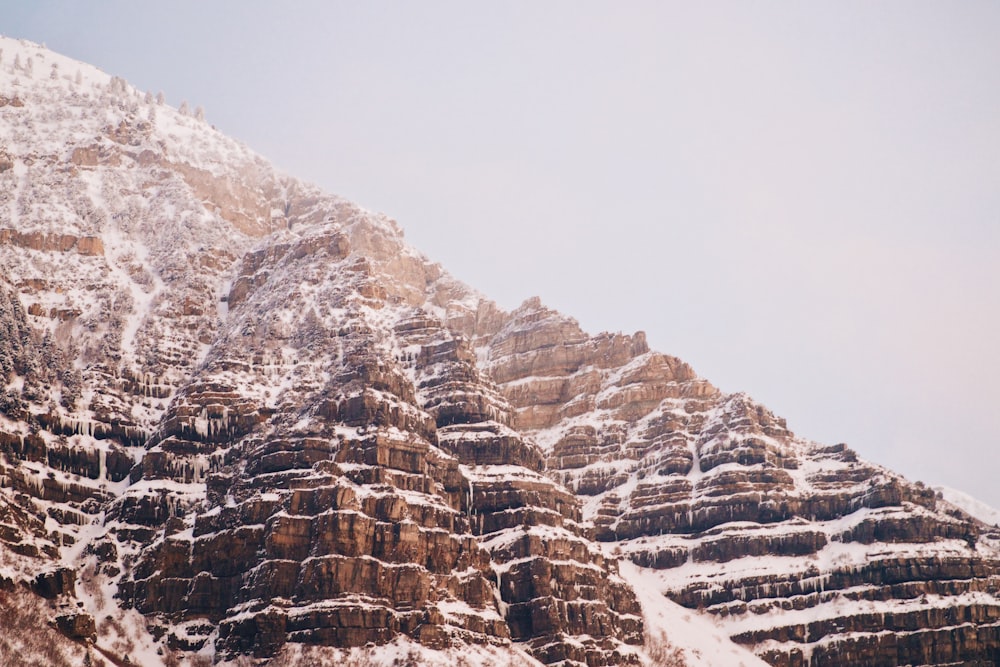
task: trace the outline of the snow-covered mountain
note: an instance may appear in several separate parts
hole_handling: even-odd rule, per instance
[[[396,222],[275,171],[263,158],[206,125],[200,113],[177,110],[113,77],[30,42],[0,38],[0,612],[18,620],[0,627],[0,662],[19,664],[241,664],[615,665],[811,665],[993,664],[1000,652],[1000,531],[952,494],[941,495],[861,459],[844,445],[821,446],[788,432],[784,422],[744,394],[725,395],[676,358],[649,350],[642,333],[589,335],[535,298],[507,313],[407,245]]]

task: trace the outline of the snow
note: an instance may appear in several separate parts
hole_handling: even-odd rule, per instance
[[[1000,510],[993,507],[977,499],[966,493],[944,486],[938,486],[933,489],[941,494],[944,501],[958,508],[978,520],[988,525],[1000,527]]]
[[[394,667],[408,664],[426,667],[508,667],[514,665],[521,667],[542,667],[542,664],[532,658],[521,648],[515,645],[507,646],[491,646],[471,645],[440,650],[429,649],[403,635],[387,645],[350,649],[337,649],[296,644],[287,644],[276,658],[284,664],[307,665],[344,665],[348,667]],[[219,667],[226,667],[235,663],[221,662]]]
[[[671,602],[661,592],[664,588],[664,572],[640,567],[623,560],[619,565],[619,573],[633,588],[642,607],[648,637],[656,639],[664,637],[669,643],[683,650],[685,661],[689,667],[768,667],[766,663],[744,647],[738,645],[730,640],[726,630],[719,626],[710,618]]]

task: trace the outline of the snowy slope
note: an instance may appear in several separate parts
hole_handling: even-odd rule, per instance
[[[966,493],[945,486],[936,486],[935,491],[941,493],[944,500],[969,515],[988,525],[995,526],[1000,526],[1000,510],[988,505]]]

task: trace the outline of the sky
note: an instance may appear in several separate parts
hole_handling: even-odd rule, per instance
[[[1000,43],[1000,2],[881,2],[421,2],[65,2],[0,0],[0,33],[30,39],[125,78],[140,89],[165,92],[169,104],[203,105],[208,122],[252,147],[282,169],[398,220],[412,245],[509,310],[531,295],[576,318],[588,332],[645,330],[652,347],[680,357],[724,391],[745,391],[786,419],[795,433],[826,443],[846,442],[864,457],[932,485],[946,484],[1000,507]]]

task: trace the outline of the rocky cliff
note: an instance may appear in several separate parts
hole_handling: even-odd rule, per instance
[[[0,75],[0,600],[51,627],[51,638],[34,642],[0,630],[0,659],[42,664],[205,663],[317,664],[325,658],[379,664],[542,664],[576,666],[662,664],[672,641],[689,664],[713,664],[709,650],[724,646],[730,664],[817,665],[992,664],[1000,652],[1000,534],[920,486],[864,461],[843,445],[824,447],[793,435],[781,420],[744,395],[724,395],[678,359],[649,350],[643,334],[587,336],[574,321],[532,300],[507,313],[407,246],[396,223],[275,171],[249,149],[113,77],[28,43],[3,38]],[[718,631],[712,647],[702,644],[691,623]]]
[[[643,568],[655,570],[646,578],[679,605],[714,616],[733,641],[750,647],[771,665],[993,664],[1000,654],[1000,609],[998,605],[1000,529],[975,520],[927,488],[862,460],[846,445],[822,446],[794,436],[780,419],[744,395],[725,395],[697,376],[682,361],[648,350],[642,336],[587,336],[569,319],[531,300],[515,311],[500,332],[481,342],[487,367],[515,409],[514,426],[543,448],[549,474],[584,499],[584,517],[593,524],[595,537]]]

